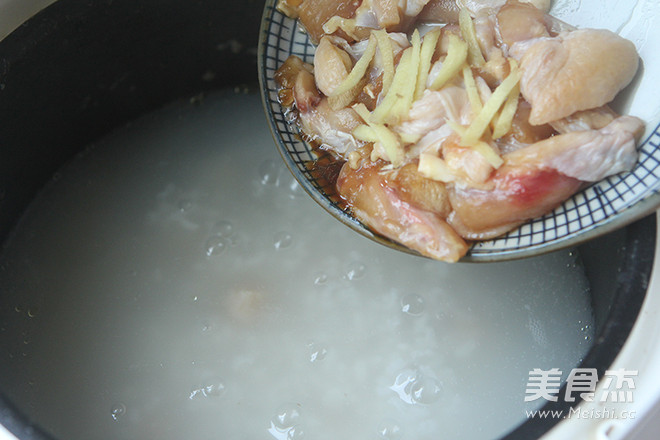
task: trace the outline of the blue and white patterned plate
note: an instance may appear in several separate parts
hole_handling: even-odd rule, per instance
[[[641,117],[647,125],[642,144],[638,145],[639,161],[632,172],[613,176],[590,186],[578,193],[551,213],[531,221],[496,239],[475,243],[462,261],[483,262],[521,258],[572,246],[619,228],[655,211],[660,205],[660,91],[653,79],[660,78],[660,57],[653,53],[660,39],[660,7],[655,0],[643,0],[635,2],[622,2],[615,0],[556,0],[551,14],[578,27],[605,28],[612,30],[635,43],[642,59],[640,70],[632,84],[622,92],[613,105],[620,112]],[[278,101],[277,86],[273,79],[275,71],[291,55],[297,55],[308,63],[313,61],[314,47],[296,22],[275,9],[276,0],[267,0],[262,23],[258,59],[262,96],[269,124],[278,148],[286,164],[305,190],[325,209],[335,217],[356,231],[372,239],[395,249],[410,252],[407,248],[378,235],[342,209],[331,196],[336,191],[314,178],[306,166],[306,162],[317,158],[311,147],[301,140],[296,130],[287,123],[284,112]]]

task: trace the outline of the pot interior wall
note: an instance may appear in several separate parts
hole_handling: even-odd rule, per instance
[[[3,242],[32,198],[62,165],[84,146],[138,116],[180,98],[193,97],[210,90],[256,83],[256,48],[263,1],[173,0],[102,0],[97,2],[60,0],[30,20],[0,43],[0,199],[0,236]],[[591,282],[597,341],[582,365],[597,367],[601,375],[613,360],[632,327],[644,297],[654,256],[655,218],[650,217],[630,227],[583,246],[580,250],[587,274]],[[0,391],[0,421],[23,438],[43,438],[38,429],[23,424],[26,419],[4,402]],[[547,430],[552,420],[524,424],[514,434],[534,437]],[[0,291],[0,308],[8,306]]]
[[[114,128],[142,114],[182,97],[191,96],[205,91],[249,82],[256,83],[256,45],[263,1],[165,0],[104,0],[96,2],[62,0],[45,9],[0,43],[0,180],[0,236],[5,237],[16,218],[36,192],[64,162],[83,146]]]

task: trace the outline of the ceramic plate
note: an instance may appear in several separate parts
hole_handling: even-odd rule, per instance
[[[603,28],[609,29],[634,42],[642,59],[638,74],[612,105],[618,112],[641,117],[646,123],[646,131],[638,148],[640,159],[632,172],[613,176],[589,186],[565,202],[553,212],[531,221],[496,239],[475,243],[462,261],[482,262],[526,257],[575,245],[623,226],[653,212],[660,206],[660,89],[655,81],[660,77],[660,59],[653,49],[660,46],[660,5],[654,0],[624,2],[611,0],[560,0],[553,2],[552,15],[578,27]],[[276,0],[267,0],[263,18],[258,59],[262,96],[270,127],[279,150],[288,167],[307,192],[327,211],[354,230],[385,245],[401,250],[411,252],[404,247],[376,234],[345,211],[333,200],[334,188],[328,184],[315,178],[305,165],[317,157],[310,146],[301,140],[295,128],[288,124],[277,96],[277,86],[273,80],[274,72],[291,55],[296,55],[309,63],[313,62],[314,47],[296,22],[275,9]]]

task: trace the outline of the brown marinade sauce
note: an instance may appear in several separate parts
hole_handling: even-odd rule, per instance
[[[334,204],[344,210],[348,208],[346,203],[337,190],[336,183],[342,167],[346,161],[336,156],[326,149],[316,140],[307,138],[303,135],[297,137],[310,146],[313,154],[317,158],[305,162],[304,166],[315,184],[328,198]],[[308,68],[299,58],[292,56],[276,71],[274,79],[279,86],[278,97],[280,103],[286,110],[286,118],[291,125],[298,125],[293,89],[298,71]]]
[[[336,185],[339,174],[346,161],[336,156],[322,147],[318,142],[307,142],[312,148],[313,153],[316,155],[316,159],[307,161],[303,164],[316,184],[332,203],[344,210],[348,209],[346,202],[340,195]]]

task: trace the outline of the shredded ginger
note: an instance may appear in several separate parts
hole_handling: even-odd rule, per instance
[[[512,121],[517,109],[520,91],[519,82],[521,76],[516,61],[509,59],[510,73],[492,93],[486,102],[482,102],[472,69],[477,69],[484,64],[485,60],[476,38],[474,25],[468,11],[463,9],[460,14],[460,35],[448,31],[444,36],[441,28],[432,29],[422,38],[416,29],[412,35],[409,47],[404,49],[395,66],[391,39],[385,30],[372,30],[367,48],[344,81],[330,96],[331,100],[343,95],[351,100],[357,95],[355,88],[361,85],[370,66],[378,59],[382,73],[382,90],[376,108],[370,112],[362,105],[358,113],[364,122],[352,133],[358,140],[377,144],[384,153],[377,157],[392,163],[394,167],[402,166],[407,146],[419,140],[416,136],[396,133],[392,127],[407,119],[412,105],[423,96],[426,90],[437,91],[460,80],[465,88],[472,108],[473,116],[472,122],[466,128],[457,121],[447,120],[448,125],[460,136],[460,145],[474,149],[486,159],[496,170],[503,162],[497,150],[490,145],[489,141],[506,135],[511,129]],[[419,171],[430,178],[441,181],[447,181],[451,173],[440,157],[432,160],[428,155],[420,159]],[[433,59],[440,50],[440,43],[446,44],[447,50],[436,71],[432,72]],[[328,26],[342,22],[337,16]],[[341,106],[348,105],[347,99],[342,99]]]

